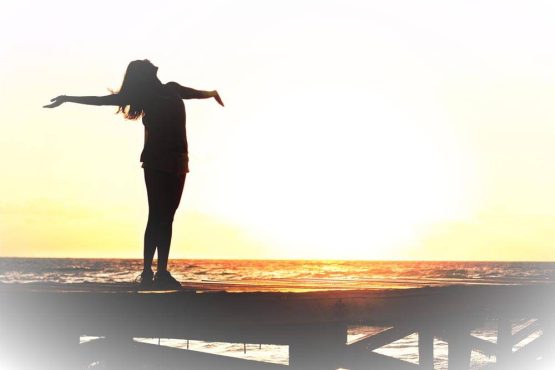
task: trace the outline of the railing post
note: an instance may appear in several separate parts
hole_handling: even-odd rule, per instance
[[[469,370],[470,364],[471,350],[472,350],[470,342],[470,329],[463,323],[461,321],[459,326],[455,325],[450,327],[447,332],[448,344],[448,370]]]
[[[289,344],[289,365],[292,369],[305,370],[334,370],[340,367],[344,354],[347,338],[347,326],[343,323],[332,323],[334,324],[301,325],[296,328],[296,332],[295,339]]]
[[[512,353],[512,348],[513,346],[511,322],[506,317],[500,316],[497,321],[497,346],[498,350],[497,352],[496,361],[499,366],[504,369],[510,365],[510,361]]]
[[[430,327],[426,326],[422,327],[418,333],[419,367],[424,370],[434,370],[434,336],[432,331]]]
[[[103,355],[104,362],[108,369],[124,369],[129,367],[136,360],[132,353],[133,347],[133,338],[126,335],[120,335],[116,333],[112,333],[111,335],[107,335],[105,339],[106,343],[106,351]]]

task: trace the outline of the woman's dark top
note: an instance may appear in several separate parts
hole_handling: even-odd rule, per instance
[[[154,169],[179,174],[183,174],[189,172],[188,165],[188,147],[186,135],[186,115],[184,103],[176,87],[176,83],[171,82],[162,86],[160,93],[150,99],[148,103],[144,105],[144,114],[142,121],[145,128],[145,136],[144,147],[140,159],[143,163],[142,168]]]

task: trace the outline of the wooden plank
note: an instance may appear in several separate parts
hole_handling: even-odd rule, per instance
[[[403,338],[415,332],[415,328],[397,327],[392,327],[376,334],[365,338],[351,344],[347,346],[347,352],[352,353],[362,351],[371,351],[378,348],[382,347],[395,341]]]
[[[478,338],[470,334],[469,338],[469,344],[472,349],[477,351],[485,355],[489,356],[493,355],[497,355],[498,351],[498,348],[497,344],[484,339]]]
[[[219,369],[234,370],[277,370],[289,368],[283,365],[223,356],[200,352],[150,344],[133,342],[129,352],[125,353],[119,352],[119,358],[112,357],[107,358],[103,355],[106,351],[99,353],[99,357],[103,365],[110,369],[157,369],[180,370],[184,369],[207,370]],[[113,353],[118,354],[117,350]]]
[[[470,334],[467,339],[468,340],[468,344],[472,350],[475,350],[485,355],[489,356],[493,355],[497,355],[498,349],[497,343],[496,343],[476,337]],[[446,333],[438,332],[436,335],[437,338],[446,342],[449,342],[448,336]]]
[[[355,356],[347,357],[344,361],[343,368],[347,368],[351,370],[366,370],[370,369],[389,370],[417,370],[421,368],[418,365],[401,360],[373,352],[366,351],[368,352],[359,353]]]
[[[517,344],[528,337],[541,329],[539,322],[539,321],[536,320],[512,335],[512,339],[511,341],[513,345]]]

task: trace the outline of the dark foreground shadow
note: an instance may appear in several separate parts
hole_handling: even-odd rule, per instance
[[[297,293],[251,293],[137,292],[118,287],[98,289],[93,288],[68,290],[62,286],[4,285],[0,286],[0,302],[2,363],[9,369],[282,369],[392,369],[434,369],[434,338],[448,344],[447,362],[449,370],[469,370],[472,350],[496,358],[484,369],[552,369],[555,362],[553,351],[555,343],[554,285],[516,286],[460,286],[394,290],[340,291]],[[221,356],[137,341],[132,338],[170,338],[222,342],[288,346],[288,359],[283,365]],[[372,351],[415,333],[417,334],[418,362],[412,363]],[[348,328],[353,325],[367,325],[382,327],[381,331],[352,340],[348,336]],[[485,322],[493,323],[497,341],[490,341],[472,335],[474,329],[483,326]],[[100,338],[80,345],[80,339],[86,335]],[[524,319],[527,325],[515,326]]]

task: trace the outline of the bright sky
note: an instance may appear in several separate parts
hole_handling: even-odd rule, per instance
[[[223,109],[213,101],[186,101],[191,162],[183,199],[174,223],[172,258],[259,258],[493,260],[555,260],[555,220],[555,42],[555,4],[551,1],[254,1],[61,1],[41,2],[17,0],[0,4],[0,95],[2,110],[0,145],[0,256],[104,257],[142,257],[142,238],[147,215],[146,193],[139,160],[143,139],[142,123],[126,121],[113,108],[66,104],[52,110],[40,108],[56,95],[104,95],[120,86],[125,68],[131,60],[148,58],[159,66],[159,78],[199,89],[218,89],[227,106]]]

